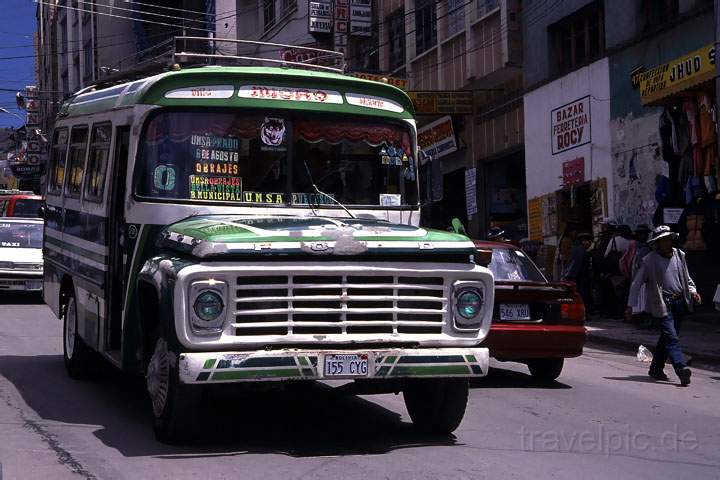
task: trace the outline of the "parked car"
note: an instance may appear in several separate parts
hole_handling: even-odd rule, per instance
[[[584,322],[585,310],[583,301],[572,282],[549,282],[530,258],[518,247],[508,243],[474,241],[481,255],[490,256],[489,267],[495,276],[495,295],[492,327],[483,344],[489,348],[491,356],[501,361],[513,361],[527,364],[532,376],[540,382],[549,382],[558,378],[564,366],[564,359],[581,355],[586,337]]]
[[[35,194],[31,191],[7,190],[0,190],[0,216],[5,217],[12,217],[35,218],[40,217],[40,208],[43,202],[43,197]]]
[[[42,253],[43,221],[38,219],[0,218],[0,291],[4,290],[38,292],[42,291],[43,279],[43,258]]]

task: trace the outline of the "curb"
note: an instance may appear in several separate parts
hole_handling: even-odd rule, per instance
[[[606,346],[613,347],[625,351],[630,351],[634,353],[637,351],[638,345],[637,341],[632,341],[620,338],[616,338],[599,335],[595,332],[591,331],[587,331],[587,346]],[[686,354],[691,356],[695,360],[701,363],[717,366],[720,366],[720,355],[710,355],[702,353],[697,353],[690,350],[685,350]]]

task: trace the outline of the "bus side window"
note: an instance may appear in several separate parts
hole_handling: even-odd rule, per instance
[[[65,175],[65,169],[67,154],[67,149],[68,133],[67,128],[59,128],[55,130],[52,147],[52,153],[50,173],[50,178],[48,182],[48,193],[58,195],[62,189]]]
[[[93,202],[101,203],[103,199],[104,190],[111,138],[112,128],[111,124],[96,125],[93,128],[87,166],[87,173],[85,181],[85,185],[84,198]]]
[[[79,198],[81,190],[84,173],[88,139],[88,126],[77,126],[72,128],[68,158],[69,166],[68,164],[69,173],[65,193],[67,197],[75,198]]]

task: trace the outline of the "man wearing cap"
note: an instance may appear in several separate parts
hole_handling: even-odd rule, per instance
[[[678,333],[684,314],[693,309],[693,301],[700,303],[701,298],[689,273],[684,252],[673,247],[673,241],[677,236],[668,226],[662,225],[653,230],[648,243],[654,250],[643,258],[641,265],[633,280],[630,291],[629,305],[638,304],[641,287],[645,284],[645,310],[660,321],[661,333],[648,374],[653,378],[665,381],[669,380],[663,370],[668,356],[683,387],[690,383],[691,371],[685,362],[680,343]],[[627,306],[628,313],[632,313],[632,307]]]
[[[487,234],[487,240],[490,241],[503,242],[507,242],[507,239],[504,238],[505,231],[499,227],[491,227]]]

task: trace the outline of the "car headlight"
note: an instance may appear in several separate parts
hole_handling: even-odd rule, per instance
[[[470,330],[478,330],[482,322],[482,315],[484,303],[484,295],[482,289],[474,286],[463,286],[456,289],[454,293],[454,315],[456,328]]]
[[[224,282],[212,280],[206,281],[197,281],[192,283],[190,294],[190,305],[191,309],[190,316],[191,325],[196,333],[203,334],[210,334],[219,333],[223,329],[226,318],[226,306],[227,286]]]

